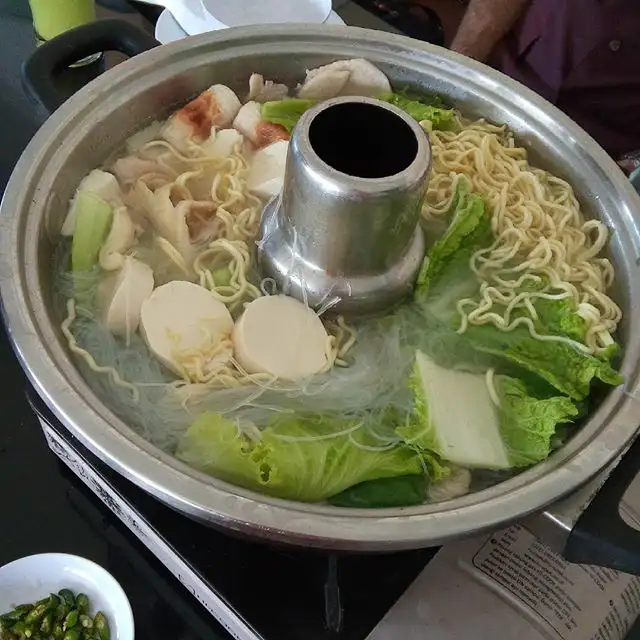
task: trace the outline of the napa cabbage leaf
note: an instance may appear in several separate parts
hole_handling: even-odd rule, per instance
[[[441,367],[425,354],[418,351],[410,383],[415,395],[415,406],[413,419],[396,430],[408,445],[437,454],[443,460],[468,468],[505,469],[532,465],[546,458],[552,450],[552,440],[558,424],[569,422],[578,416],[579,410],[569,398],[558,395],[542,398],[534,397],[521,380],[498,374],[489,381],[485,375]]]
[[[294,98],[287,98],[276,101],[270,101],[263,104],[261,108],[261,116],[264,121],[281,125],[291,134],[301,116],[310,108],[316,104],[317,100],[310,100]]]
[[[412,118],[419,122],[430,121],[432,129],[441,130],[451,130],[455,128],[457,124],[456,119],[456,112],[452,109],[444,108],[436,101],[430,100],[433,104],[428,104],[426,100],[416,98],[400,93],[389,92],[379,96],[379,99],[395,106],[403,110]]]
[[[306,502],[323,501],[355,485],[377,479],[424,474],[424,465],[419,455],[412,449],[400,446],[385,450],[361,434],[361,419],[347,420],[319,414],[306,415],[288,414],[274,418],[254,440],[235,422],[215,413],[203,413],[188,429],[180,441],[176,454],[178,458],[197,469],[235,484],[281,498]]]

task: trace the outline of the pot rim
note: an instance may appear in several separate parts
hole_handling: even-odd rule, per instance
[[[640,238],[632,213],[640,210],[640,198],[614,162],[584,131],[542,98],[501,73],[445,49],[397,35],[350,27],[280,25],[236,28],[199,36],[154,49],[122,64],[91,82],[56,111],[31,141],[14,170],[0,206],[0,288],[4,318],[17,355],[35,389],[53,413],[89,449],[118,472],[165,503],[196,519],[269,539],[304,545],[351,550],[375,550],[410,548],[438,544],[457,537],[493,529],[538,510],[579,488],[623,453],[635,436],[640,414],[633,397],[638,385],[639,339],[628,340],[622,370],[628,382],[610,393],[580,430],[566,445],[544,462],[498,485],[451,501],[415,507],[367,511],[285,501],[237,487],[194,470],[145,441],[104,406],[82,378],[53,331],[44,301],[38,292],[38,244],[45,218],[46,178],[54,173],[55,159],[90,130],[92,119],[102,109],[115,109],[124,94],[155,83],[161,70],[171,64],[177,73],[197,56],[232,56],[234,51],[257,50],[318,52],[335,59],[345,50],[374,61],[384,54],[389,63],[403,68],[449,74],[497,97],[499,92],[550,127],[553,122],[568,143],[592,163],[591,171],[599,173],[620,200],[619,224],[631,237],[623,239],[627,266],[636,265]],[[628,298],[640,300],[640,277]]]

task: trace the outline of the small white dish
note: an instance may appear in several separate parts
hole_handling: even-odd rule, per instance
[[[221,22],[217,20],[209,13],[205,10],[202,0],[141,0],[146,3],[163,7],[170,12],[183,31],[191,35],[195,35],[226,27]]]
[[[174,17],[168,10],[164,10],[159,17],[156,23],[155,30],[155,38],[162,44],[167,44],[188,37],[188,34],[183,30]]]
[[[0,614],[8,612],[17,605],[25,603],[34,603],[64,588],[68,588],[75,594],[84,593],[88,596],[90,604],[90,615],[95,615],[99,610],[104,613],[108,621],[112,640],[134,640],[134,621],[130,604],[123,590],[117,581],[103,568],[91,561],[74,555],[55,553],[45,553],[22,558],[0,567]]]
[[[328,18],[332,9],[331,0],[232,0],[201,0],[204,11],[226,27],[235,27],[259,24],[292,23],[306,23],[323,24]]]
[[[162,44],[167,44],[198,33],[202,33],[202,31],[188,33],[168,10],[164,10],[161,14],[156,24],[155,33],[155,38]],[[345,22],[340,18],[338,14],[332,11],[324,24],[331,25],[345,25]],[[193,0],[186,0],[187,4]],[[205,29],[208,30],[216,30],[214,29]]]

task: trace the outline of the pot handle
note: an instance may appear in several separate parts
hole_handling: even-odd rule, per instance
[[[575,563],[596,565],[640,576],[640,531],[628,525],[621,516],[619,511],[620,503],[627,489],[640,470],[640,438],[637,437],[620,462],[615,468],[586,509],[580,516],[568,537],[563,554],[566,560]]]
[[[123,20],[109,19],[95,21],[67,31],[43,44],[23,63],[22,70],[23,81],[28,93],[48,111],[52,113],[68,98],[56,86],[55,77],[58,72],[81,59],[106,51],[118,51],[132,57],[160,45],[158,41],[141,29]]]

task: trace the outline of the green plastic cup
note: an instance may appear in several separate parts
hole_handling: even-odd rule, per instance
[[[87,23],[93,22],[96,18],[96,9],[94,0],[29,0],[35,32],[39,43],[45,42],[69,30]],[[78,62],[77,64],[87,64],[99,58],[100,54],[96,55]]]

